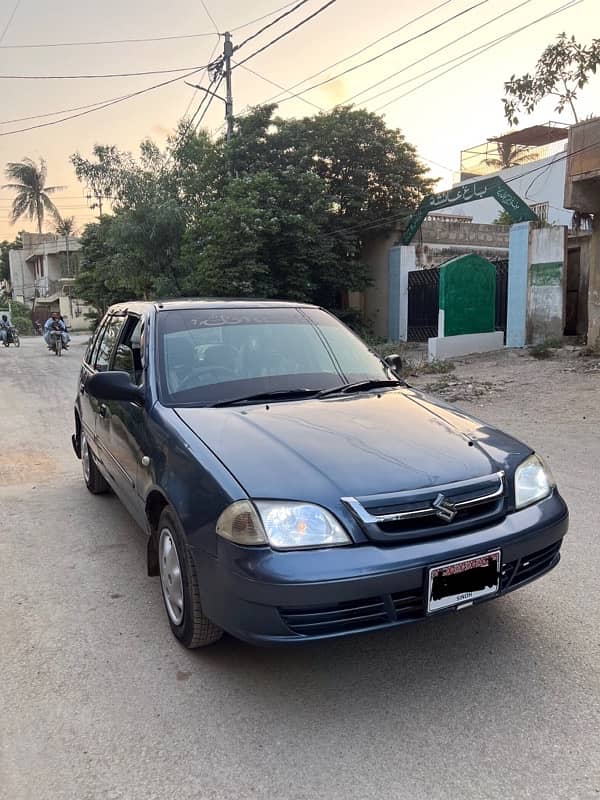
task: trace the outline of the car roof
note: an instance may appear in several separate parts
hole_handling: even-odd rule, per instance
[[[141,313],[153,308],[160,312],[166,310],[205,309],[242,308],[240,309],[261,308],[318,308],[318,306],[306,303],[287,301],[251,299],[206,298],[176,298],[152,301],[135,301],[118,303],[109,308],[108,313],[117,314],[123,314],[128,312]]]

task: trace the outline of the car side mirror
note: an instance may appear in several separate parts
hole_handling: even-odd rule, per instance
[[[398,373],[401,372],[403,365],[402,357],[398,354],[389,354],[384,360],[387,365],[393,370]]]
[[[133,402],[139,405],[143,405],[145,396],[143,388],[132,383],[128,374],[122,371],[109,371],[96,373],[86,382],[86,389],[91,396],[100,401],[114,401]]]

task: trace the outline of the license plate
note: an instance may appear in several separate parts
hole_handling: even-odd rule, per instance
[[[497,593],[499,589],[501,562],[501,550],[483,555],[434,567],[429,570],[428,595],[427,613],[433,613],[447,608],[469,604],[475,600]]]

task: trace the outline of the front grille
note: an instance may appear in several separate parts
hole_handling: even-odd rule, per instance
[[[283,621],[292,632],[306,636],[315,636],[381,628],[394,623],[416,621],[425,616],[425,590],[421,587],[417,589],[331,604],[326,606],[285,608],[278,609]],[[503,563],[501,569],[500,590],[501,594],[537,577],[555,566],[560,559],[561,540],[550,545],[514,561]],[[425,581],[428,572],[427,567],[423,572]]]
[[[387,494],[362,497],[344,497],[343,501],[371,539],[394,544],[400,541],[417,541],[422,539],[456,534],[473,527],[483,527],[503,518],[506,513],[507,487],[504,472],[458,482]]]
[[[321,607],[279,609],[283,621],[293,632],[305,635],[321,635],[379,627],[393,622],[417,619],[423,615],[423,592],[419,590],[415,592],[401,592],[339,603]]]

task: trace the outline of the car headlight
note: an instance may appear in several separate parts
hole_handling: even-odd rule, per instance
[[[515,473],[515,507],[520,509],[539,501],[550,495],[555,485],[553,477],[550,471],[538,456],[532,455],[519,465]]]
[[[238,501],[227,508],[222,514],[217,523],[217,533],[227,539],[243,545],[260,545],[268,544],[274,548],[282,550],[345,545],[351,544],[351,540],[342,526],[329,511],[313,504],[283,501],[257,501],[254,505],[248,501]]]

